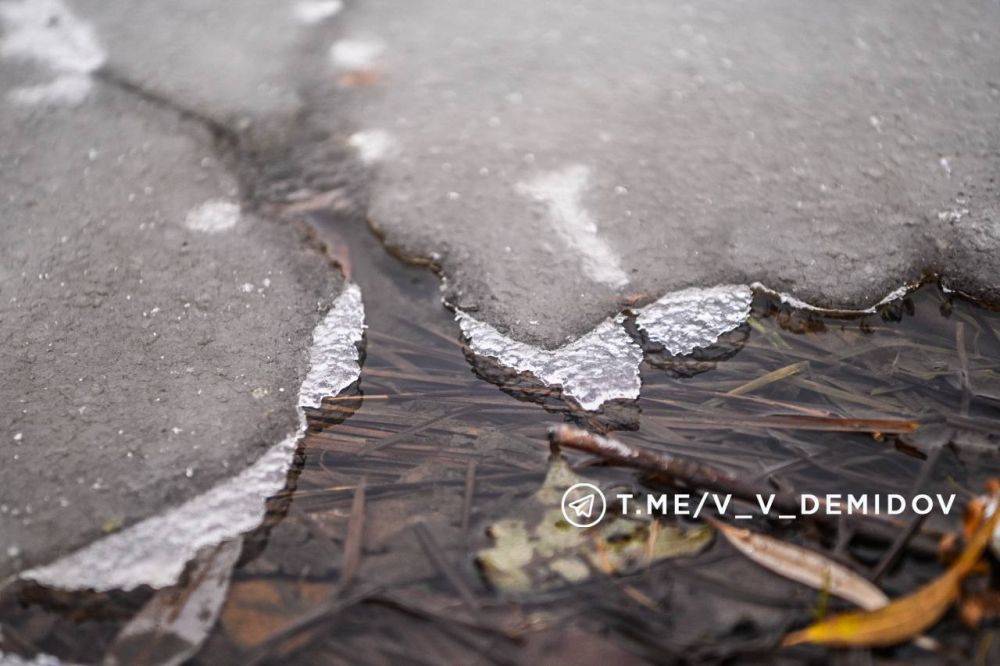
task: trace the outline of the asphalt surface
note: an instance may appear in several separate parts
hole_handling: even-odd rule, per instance
[[[795,0],[663,2],[429,0],[356,2],[343,14],[341,69],[373,73],[331,102],[354,121],[374,172],[369,216],[391,244],[411,254],[437,258],[449,281],[451,299],[521,340],[553,346],[589,330],[636,293],[653,298],[682,287],[757,281],[823,306],[866,306],[927,271],[940,271],[952,286],[995,299],[1000,295],[1000,193],[996,180],[1000,159],[1000,4],[993,0],[916,3],[895,1],[799,2]]]
[[[44,561],[182,501],[243,468],[295,427],[295,391],[307,371],[309,335],[342,284],[335,271],[272,213],[330,209],[368,218],[396,251],[440,265],[449,301],[518,340],[552,347],[583,334],[630,302],[652,300],[681,287],[758,281],[819,305],[866,306],[907,281],[936,270],[954,287],[1000,301],[1000,205],[996,180],[1000,142],[1000,6],[994,1],[800,3],[789,0],[658,2],[428,0],[331,2],[95,0],[0,0],[0,338],[3,344],[0,427],[0,576]]]
[[[150,95],[89,74],[113,38],[66,14],[58,3],[40,3],[52,18],[11,14],[26,5],[6,2],[0,73],[0,338],[3,347],[0,404],[0,579],[21,568],[47,562],[83,544],[189,498],[246,467],[297,427],[296,398],[307,369],[313,329],[341,288],[340,275],[291,228],[248,211],[225,146],[215,130]],[[275,114],[269,98],[252,110],[263,119]],[[248,61],[260,43],[246,40],[243,54]],[[200,102],[179,98],[178,107],[195,109]],[[232,98],[247,104],[235,83]]]

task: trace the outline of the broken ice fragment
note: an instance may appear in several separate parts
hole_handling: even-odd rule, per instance
[[[477,354],[495,359],[501,364],[521,372],[529,372],[546,384],[560,386],[564,394],[575,399],[584,410],[595,410],[610,399],[637,399],[641,385],[638,368],[642,360],[642,350],[632,339],[622,325],[623,315],[607,319],[582,337],[555,350],[549,350],[516,341],[504,335],[488,324],[481,322],[464,312],[456,311],[456,318],[472,350]]]
[[[750,288],[744,285],[721,285],[709,288],[691,288],[669,293],[639,311],[636,321],[638,327],[646,333],[650,340],[663,345],[669,353],[676,356],[689,354],[696,349],[710,346],[716,343],[720,336],[741,326],[749,317],[752,294]]]

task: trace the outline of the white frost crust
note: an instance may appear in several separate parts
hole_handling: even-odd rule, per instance
[[[364,308],[360,288],[354,284],[347,284],[327,315],[313,331],[313,345],[310,355],[310,369],[300,388],[298,406],[319,408],[324,397],[337,395],[359,378],[360,369],[360,353],[358,347],[362,340],[364,329]]]
[[[104,64],[106,56],[91,25],[75,16],[62,0],[24,0],[0,2],[0,18],[5,32],[0,44],[0,56],[38,62],[56,73],[56,79],[46,84],[17,88],[8,93],[13,102],[25,104],[50,104],[72,106],[81,103],[92,87],[90,75]]]
[[[336,42],[330,47],[330,58],[335,67],[344,70],[361,70],[372,67],[385,50],[385,44],[378,39],[344,39]]]
[[[192,230],[212,234],[219,233],[233,228],[239,221],[241,217],[240,207],[237,203],[223,199],[213,199],[204,202],[188,212],[185,219],[185,226]]]
[[[27,659],[13,654],[6,654],[0,651],[0,666],[74,666],[69,662],[65,662],[56,657],[42,653],[37,655],[31,659]]]
[[[744,285],[722,285],[709,288],[691,288],[669,293],[650,305],[639,310],[636,321],[638,327],[646,333],[650,340],[662,344],[671,355],[686,355],[698,348],[710,346],[716,342],[720,336],[742,325],[748,318],[753,295],[751,289]]]
[[[823,314],[840,315],[849,315],[872,314],[876,313],[879,307],[903,298],[919,285],[905,284],[889,293],[874,305],[866,308],[826,308],[812,305],[793,296],[770,288],[759,282],[751,283],[751,288],[760,290],[778,298],[783,303],[797,309],[807,310]]]
[[[583,205],[582,200],[590,179],[590,169],[584,165],[568,165],[561,170],[543,173],[530,182],[517,184],[518,193],[548,205],[550,223],[562,240],[579,255],[586,274],[593,280],[613,288],[621,288],[628,284],[629,280],[615,251],[598,233],[599,229],[591,214]]]
[[[270,449],[248,469],[185,503],[90,544],[54,563],[22,572],[21,578],[33,580],[45,586],[62,589],[131,590],[143,585],[159,588],[175,584],[187,563],[202,549],[255,528],[265,516],[265,499],[282,489],[299,440],[307,425],[302,407],[318,407],[325,396],[334,396],[357,380],[360,374],[360,353],[357,345],[363,340],[364,310],[359,287],[349,283],[324,318],[314,329],[310,358],[310,370],[300,389],[298,404],[299,428]]]
[[[641,385],[638,368],[643,356],[641,349],[622,326],[625,317],[621,315],[606,320],[584,336],[555,350],[547,350],[514,340],[504,335],[488,324],[481,322],[464,312],[458,310],[456,317],[463,334],[476,354],[493,358],[503,365],[521,372],[529,372],[546,384],[561,386],[563,393],[575,399],[584,410],[596,410],[606,401],[619,398],[634,399],[638,397]]]
[[[359,157],[364,164],[373,164],[382,160],[389,156],[397,150],[397,143],[389,132],[379,129],[357,131],[348,138],[348,144],[357,151]]]
[[[296,20],[305,25],[311,25],[316,24],[333,16],[340,12],[343,8],[343,4],[342,0],[303,0],[295,4],[293,8],[293,15]]]

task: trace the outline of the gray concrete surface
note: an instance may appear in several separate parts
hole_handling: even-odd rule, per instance
[[[455,302],[522,340],[553,346],[587,331],[635,293],[655,297],[684,286],[757,281],[823,306],[865,306],[926,271],[941,271],[953,286],[996,299],[1000,294],[1000,190],[996,181],[1000,159],[1000,5],[994,0],[804,2],[793,0],[622,1],[365,0],[354,3],[341,17],[342,59],[333,68],[356,74],[325,100],[324,120],[345,114],[362,133],[353,140],[374,170],[370,215],[390,243],[409,253],[439,258]]]
[[[50,559],[96,536],[177,503],[246,465],[294,426],[294,390],[305,374],[308,335],[340,281],[290,230],[239,208],[245,199],[302,210],[325,206],[367,212],[392,247],[439,262],[456,305],[520,340],[552,346],[584,333],[635,296],[651,300],[676,288],[758,280],[820,305],[864,305],[929,270],[942,272],[952,286],[993,298],[1000,296],[1000,206],[996,179],[1000,139],[1000,3],[991,0],[800,2],[529,0],[356,0],[334,17],[317,2],[61,0],[0,0],[0,339],[3,343],[0,428],[0,575]]]
[[[0,416],[0,578],[22,568],[51,560],[102,535],[181,502],[239,471],[297,427],[295,400],[307,370],[312,330],[342,286],[338,274],[290,228],[240,209],[241,191],[211,132],[202,124],[124,88],[88,77],[101,60],[98,45],[114,39],[58,13],[60,3],[48,3],[57,14],[33,27],[7,13],[0,48],[0,339],[1,347]],[[25,4],[4,2],[0,10],[23,9]]]

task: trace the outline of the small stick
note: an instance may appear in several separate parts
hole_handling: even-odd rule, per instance
[[[772,508],[779,512],[800,515],[801,500],[796,493],[776,492],[768,487],[744,481],[722,470],[703,463],[684,460],[667,455],[633,447],[613,439],[596,435],[572,426],[560,425],[549,429],[551,447],[563,446],[593,454],[607,461],[664,476],[671,482],[687,487],[728,493],[748,502],[757,503],[757,495],[774,496]],[[857,534],[885,543],[891,543],[898,533],[892,525],[874,517],[858,515],[846,517]],[[927,539],[919,539],[915,536],[906,546],[927,555],[934,555],[937,551],[935,544]],[[835,527],[842,516],[818,512],[808,515],[809,519]],[[824,504],[820,498],[820,507]]]

